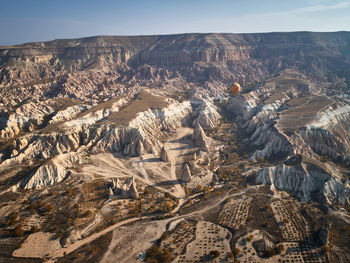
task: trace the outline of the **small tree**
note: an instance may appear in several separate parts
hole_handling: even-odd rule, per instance
[[[234,253],[237,257],[241,252],[241,250],[239,248],[235,248],[234,251]]]
[[[284,251],[285,250],[285,246],[283,244],[279,244],[276,248],[276,253],[278,254]]]
[[[329,249],[328,245],[323,245],[321,248],[321,250],[324,254],[328,252],[329,250]]]
[[[12,212],[7,216],[8,224],[12,225],[16,224],[18,216],[18,214],[14,212]]]
[[[264,158],[263,157],[259,157],[258,160],[258,161],[260,164],[264,164],[265,162]]]
[[[24,234],[23,226],[21,224],[17,224],[19,225],[16,225],[15,230],[14,228],[13,234],[18,237],[23,236]]]
[[[165,204],[165,206],[168,211],[173,207],[173,203],[169,201],[168,200]]]
[[[36,226],[32,226],[30,230],[31,233],[34,233],[39,232],[40,229]]]
[[[209,253],[209,255],[213,258],[217,258],[220,254],[221,253],[217,250],[211,250]]]
[[[327,162],[328,160],[328,156],[326,154],[324,155],[323,156],[321,159],[322,162]]]
[[[70,187],[66,190],[66,194],[71,195],[72,195],[73,191],[74,190]]]

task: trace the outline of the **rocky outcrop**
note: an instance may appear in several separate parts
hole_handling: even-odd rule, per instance
[[[115,113],[119,112],[119,110],[123,107],[128,104],[130,98],[126,97],[120,99],[115,102],[109,107],[105,107],[99,110],[93,111],[90,113],[80,118],[77,118],[70,121],[64,123],[64,126],[71,127],[85,125],[89,125],[94,124],[103,119],[106,118],[112,114]],[[68,112],[69,114],[70,110],[66,108],[65,112],[60,114],[59,117]],[[54,117],[58,116],[56,114]]]
[[[336,100],[321,94],[316,96],[309,93],[315,87],[302,74],[292,71],[286,71],[266,81],[246,94],[233,97],[228,102],[227,107],[246,134],[245,146],[251,150],[250,161],[262,160],[271,160],[275,164],[257,171],[256,182],[270,185],[276,189],[286,191],[296,196],[301,200],[308,201],[316,196],[331,203],[339,202],[345,204],[349,203],[349,187],[342,170],[338,171],[330,162],[328,169],[324,168],[329,165],[319,161],[335,161],[347,165],[349,161],[349,139],[345,131],[350,129],[349,122],[349,106],[346,100]]]
[[[127,196],[131,196],[130,197],[135,199],[139,197],[138,191],[136,187],[136,183],[132,183],[129,188],[129,191],[127,192]]]
[[[109,199],[117,197],[124,198],[133,198],[135,199],[139,197],[138,191],[136,186],[136,182],[134,176],[131,177],[126,179],[124,183],[120,182],[119,178],[113,179],[112,178],[111,186],[108,191],[109,191]]]
[[[320,114],[320,118],[307,125],[304,129],[300,130],[299,134],[303,139],[312,149],[316,153],[322,156],[325,155],[329,158],[338,161],[340,160],[350,165],[350,139],[346,131],[350,130],[350,106],[339,106],[338,108],[326,110]]]
[[[108,191],[108,197],[109,199],[113,199],[115,196],[114,192],[113,192],[112,188],[109,188]]]
[[[36,171],[34,175],[32,175],[28,181],[24,182],[23,181],[23,185],[24,189],[34,189],[43,188],[41,187],[52,185],[61,181],[67,176],[67,172],[65,168],[62,166],[58,164],[52,163],[51,163],[44,165],[40,166],[38,170]]]
[[[193,121],[193,125],[194,127],[198,125],[199,125],[204,128],[211,128],[216,127],[221,119],[221,116],[217,111],[216,107],[210,102],[206,100],[202,100],[196,110],[194,111],[193,115],[198,117]],[[197,102],[192,102],[193,105]]]
[[[329,204],[336,203],[340,203],[346,205],[350,204],[350,183],[348,179],[346,183],[345,183],[338,181],[336,178],[332,177],[325,184],[323,191],[323,193],[327,200]]]
[[[160,153],[160,159],[165,162],[169,162],[170,161],[170,157],[168,151],[165,146],[163,146]]]
[[[80,105],[76,105],[69,107],[66,108],[66,109],[59,111],[53,116],[49,122],[49,124],[54,124],[60,122],[68,121],[74,118],[79,114],[93,107],[91,106],[93,105],[87,105],[84,104]]]
[[[43,124],[48,116],[54,113],[54,108],[46,102],[35,101],[35,100],[27,103],[17,108],[12,112],[7,111],[9,110],[1,111],[0,109],[0,141],[5,141],[17,135],[21,132],[25,131],[29,132],[34,130],[34,127],[37,127]]]
[[[183,174],[181,178],[181,181],[185,183],[189,183],[192,179],[192,177],[190,169],[187,163],[185,163],[183,169]]]
[[[209,151],[209,140],[204,131],[202,127],[198,124],[195,128],[193,133],[192,135],[192,139],[197,147],[201,147],[199,148],[204,151]]]
[[[122,125],[118,126],[108,121],[109,116],[118,112],[128,101],[124,99],[109,103],[110,108],[99,110],[94,110],[94,107],[90,107],[89,112],[81,117],[75,117],[69,118],[68,114],[72,112],[72,108],[56,113],[51,120],[53,125],[59,122],[63,122],[59,127],[58,132],[54,129],[47,132],[35,133],[35,132],[25,135],[14,140],[9,148],[11,151],[10,157],[0,163],[0,172],[18,165],[35,165],[38,159],[43,160],[45,164],[29,179],[24,179],[21,185],[26,188],[40,188],[63,180],[67,173],[66,168],[73,164],[74,160],[67,163],[51,164],[49,160],[54,160],[66,155],[73,155],[77,152],[91,153],[108,152],[119,152],[126,156],[140,156],[144,154],[150,153],[161,156],[164,161],[169,161],[169,154],[159,139],[164,131],[169,131],[188,123],[188,120],[193,117],[196,119],[199,115],[192,115],[193,111],[193,106],[190,101],[185,101],[181,103],[171,100],[169,105],[162,109],[151,109],[144,111],[138,113],[135,118],[131,119],[127,125]],[[208,150],[208,139],[200,126],[197,130],[198,135],[195,136],[197,143],[202,150]],[[84,108],[79,107],[76,112]],[[46,165],[45,160],[49,161]]]
[[[0,168],[6,166],[29,162],[34,158],[47,159],[57,155],[75,151],[82,147],[87,147],[88,151],[97,153],[106,151],[113,152],[119,152],[129,156],[138,156],[147,153],[151,153],[158,154],[161,148],[161,143],[158,138],[162,133],[162,130],[169,130],[181,126],[187,117],[191,112],[191,106],[189,102],[180,103],[176,103],[163,110],[149,110],[145,112],[141,112],[135,119],[131,120],[128,126],[124,126],[116,127],[112,124],[104,124],[96,126],[77,125],[57,133],[43,134],[32,134],[21,137],[13,142],[12,147],[13,157],[0,164]]]
[[[193,155],[193,160],[195,160],[196,162],[197,158],[197,153],[195,151]]]
[[[69,171],[66,169],[73,164],[78,163],[84,154],[84,147],[79,152],[75,152],[64,154],[58,155],[41,165],[29,178],[25,178],[18,184],[25,189],[38,189],[61,182],[63,180],[69,175]]]
[[[305,202],[310,201],[313,195],[317,194],[324,197],[329,203],[339,202],[343,204],[350,204],[350,185],[343,184],[338,181],[331,174],[319,167],[309,163],[301,163],[297,165],[289,166],[284,164],[276,166],[265,168],[259,171],[256,175],[255,179],[257,183],[270,185],[274,188],[279,190],[286,191],[294,195],[301,200]]]
[[[257,160],[260,158],[267,159],[275,155],[288,155],[293,152],[293,148],[291,144],[287,138],[275,128],[268,124],[263,124],[257,128],[250,138],[251,145],[258,148],[263,146],[262,150],[258,149],[254,152],[250,158],[252,160]]]

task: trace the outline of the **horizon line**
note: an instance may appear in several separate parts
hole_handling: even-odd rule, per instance
[[[118,35],[94,35],[78,37],[66,38],[57,38],[49,40],[42,40],[26,42],[10,45],[3,45],[5,46],[0,45],[0,49],[4,49],[14,47],[18,47],[27,45],[35,43],[44,43],[57,41],[64,40],[73,40],[93,38],[100,37],[148,37],[165,36],[188,35],[199,35],[222,34],[240,35],[257,34],[278,34],[301,33],[350,33],[350,30],[325,31],[317,31],[303,30],[298,31],[278,31],[256,32],[235,33],[229,32],[194,32],[172,33],[149,34],[122,35],[124,34]]]

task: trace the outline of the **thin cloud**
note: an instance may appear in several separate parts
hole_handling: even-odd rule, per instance
[[[294,9],[286,11],[269,13],[265,14],[265,15],[269,16],[274,15],[287,15],[294,14],[311,13],[325,11],[331,10],[342,9],[350,7],[350,2],[346,1],[348,2],[342,2],[332,5],[316,5],[299,8]]]
[[[334,0],[307,0],[305,1],[309,3],[316,4],[317,3],[318,4],[328,2],[334,2]]]

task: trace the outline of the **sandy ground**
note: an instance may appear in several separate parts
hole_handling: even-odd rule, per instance
[[[184,190],[177,179],[176,170],[183,165],[184,156],[197,150],[190,140],[184,138],[187,136],[192,135],[194,129],[183,127],[177,129],[175,134],[165,144],[165,145],[169,151],[170,162],[164,162],[159,159],[159,156],[155,156],[150,154],[141,157],[127,158],[121,158],[118,155],[110,153],[103,153],[91,156],[92,164],[88,164],[83,167],[83,173],[90,176],[101,176],[109,178],[120,178],[133,176],[140,181],[148,185],[152,185],[162,191],[168,192],[179,198],[185,197]]]
[[[192,143],[191,141],[185,139],[186,136],[190,136],[193,132],[193,128],[178,128],[173,138],[171,138],[167,143],[166,141],[165,146],[168,150],[169,156],[170,157],[171,171],[170,177],[172,181],[177,181],[177,177],[176,172],[177,168],[182,168],[184,161],[184,155],[195,152],[197,149]],[[179,182],[175,184],[177,196],[179,198],[185,198],[185,193]]]
[[[58,239],[54,239],[52,238],[56,235],[52,233],[48,233],[38,232],[28,236],[28,237],[22,245],[23,246],[13,252],[13,256],[16,257],[40,258],[42,258],[46,256],[50,253],[54,253],[60,250],[62,248]]]
[[[108,248],[108,249],[100,263],[123,263],[142,262],[138,259],[138,255],[145,252],[162,234],[166,229],[166,224],[170,219],[165,220],[150,222],[145,222],[125,227],[121,227],[115,230],[114,231],[112,240]]]
[[[142,218],[131,218],[115,224],[97,233],[95,233],[86,238],[79,241],[71,245],[60,250],[55,253],[50,253],[50,255],[52,255],[50,260],[46,261],[47,263],[50,262],[54,262],[56,258],[63,257],[65,253],[66,254],[69,254],[77,249],[82,246],[90,243],[100,237],[110,232],[119,227],[127,224],[133,222],[140,220]]]

